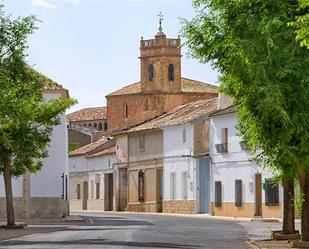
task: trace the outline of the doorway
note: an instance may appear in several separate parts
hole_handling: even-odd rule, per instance
[[[113,211],[113,204],[114,188],[114,184],[113,173],[108,173],[104,175],[104,211]]]
[[[88,183],[89,182],[85,181],[83,183],[83,193],[82,206],[82,210],[87,210],[88,193]]]
[[[262,217],[262,177],[261,173],[256,173],[255,176],[255,214],[253,214],[257,217]]]
[[[198,212],[201,213],[209,213],[210,207],[210,169],[209,158],[200,158],[199,161],[199,172],[198,176],[199,186],[199,208]]]

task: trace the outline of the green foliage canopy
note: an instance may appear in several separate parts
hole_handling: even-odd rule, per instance
[[[238,128],[245,141],[255,153],[265,160],[267,164],[280,170],[295,172],[296,166],[291,170],[291,165],[309,168],[309,50],[299,46],[295,39],[295,30],[287,24],[295,21],[298,14],[299,5],[297,1],[280,0],[276,1],[270,0],[195,0],[194,5],[198,12],[195,18],[190,21],[183,20],[183,34],[187,39],[186,43],[190,50],[190,55],[204,62],[210,62],[220,73],[220,83],[221,91],[232,97],[237,108],[238,122]]]
[[[32,16],[13,20],[2,11],[3,6],[0,6],[0,175],[3,171],[4,165],[10,164],[10,174],[13,176],[19,176],[25,173],[26,171],[35,172],[41,168],[42,164],[42,159],[48,156],[47,152],[53,127],[60,123],[59,117],[68,107],[72,105],[75,101],[69,98],[58,98],[48,99],[43,95],[47,88],[59,88],[60,86],[28,66],[26,62],[27,38],[35,29],[36,18]]]
[[[300,45],[309,48],[309,1],[307,0],[298,0],[299,4],[299,8],[298,9],[299,13],[295,21],[290,22],[289,25],[290,25],[296,29],[296,40],[299,41]]]

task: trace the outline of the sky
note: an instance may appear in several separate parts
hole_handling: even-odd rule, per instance
[[[28,63],[40,72],[68,89],[71,97],[77,99],[78,103],[67,111],[67,113],[87,107],[93,107],[106,105],[105,95],[126,85],[139,81],[140,76],[139,51],[139,44],[141,37],[145,39],[152,39],[158,29],[158,14],[161,10],[163,17],[163,31],[169,38],[178,37],[181,27],[180,18],[192,19],[196,13],[193,8],[191,0],[159,0],[155,1],[141,0],[137,1],[87,0],[2,0],[6,14],[11,14],[13,18],[21,16],[35,15],[40,21],[37,25],[39,29],[29,37]],[[187,49],[182,47],[182,77],[190,78],[203,81],[208,83],[217,84],[218,73],[212,69],[209,64],[202,64],[196,59],[189,58]]]

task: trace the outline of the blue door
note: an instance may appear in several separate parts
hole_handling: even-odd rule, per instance
[[[210,167],[209,158],[200,158],[199,161],[199,177],[198,175],[199,183],[199,213],[209,213],[210,209]]]

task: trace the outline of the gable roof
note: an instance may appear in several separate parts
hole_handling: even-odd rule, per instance
[[[181,78],[181,92],[188,93],[190,92],[195,93],[218,93],[218,91],[217,86],[202,82],[186,78]],[[107,95],[108,96],[112,96],[127,95],[141,93],[141,82],[137,82],[132,84],[131,84],[117,90]]]
[[[210,117],[215,116],[217,116],[231,113],[235,113],[236,111],[236,107],[234,105],[230,105],[232,106],[229,106],[223,109],[218,110],[213,112],[209,115]]]
[[[67,122],[84,121],[89,121],[98,120],[107,119],[107,109],[104,105],[103,107],[97,107],[85,108],[66,115],[66,118]]]
[[[89,154],[94,154],[101,151],[111,147],[114,146],[115,146],[115,140],[113,139],[102,138],[102,139],[84,146],[75,150],[70,152],[69,157],[84,156],[91,155]]]
[[[158,129],[190,123],[195,120],[202,116],[208,115],[210,113],[216,110],[218,105],[216,97],[212,99],[204,100],[200,100],[195,102],[191,102],[187,104],[179,106],[151,120],[144,123],[128,129],[118,133],[118,134],[136,132],[145,130]]]
[[[87,158],[95,158],[104,156],[108,155],[112,155],[116,154],[116,147],[115,145],[112,147],[108,148],[101,151],[87,156]]]

